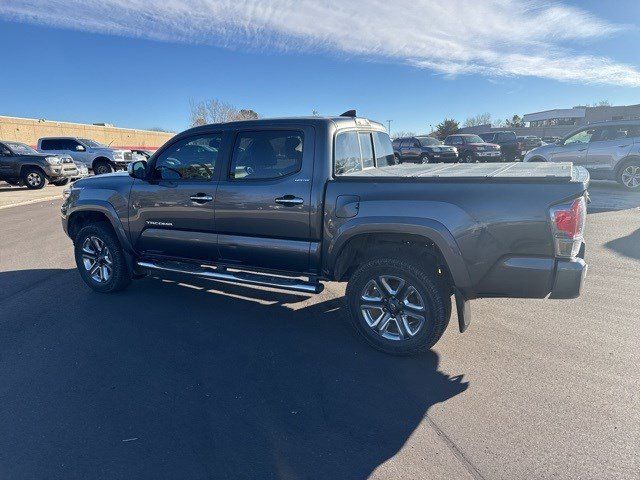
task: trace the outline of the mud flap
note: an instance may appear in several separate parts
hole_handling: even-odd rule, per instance
[[[454,293],[457,311],[458,320],[459,324],[459,329],[461,333],[465,332],[471,322],[471,318],[470,301],[466,299],[462,293],[458,289],[454,287]]]

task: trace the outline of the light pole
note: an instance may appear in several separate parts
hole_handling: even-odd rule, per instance
[[[391,133],[391,124],[392,120],[387,120],[388,126],[388,132],[390,136]]]

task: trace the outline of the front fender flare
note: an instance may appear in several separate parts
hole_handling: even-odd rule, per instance
[[[123,224],[114,207],[109,201],[96,199],[95,198],[84,202],[80,199],[67,213],[68,223],[75,214],[82,212],[97,212],[103,214],[110,222],[124,250],[131,254],[135,253]]]

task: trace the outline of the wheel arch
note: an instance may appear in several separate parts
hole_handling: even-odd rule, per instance
[[[20,169],[20,173],[19,174],[21,178],[22,178],[26,171],[31,169],[35,169],[39,170],[48,180],[49,177],[43,167],[37,164],[29,163],[25,164],[23,164]]]
[[[418,252],[418,257],[423,261],[427,260],[436,267],[442,266],[445,270],[444,274],[449,278],[452,285],[462,289],[470,287],[470,278],[460,250],[452,234],[438,221],[422,219],[422,224],[400,224],[396,223],[376,226],[372,223],[353,228],[336,238],[330,247],[328,255],[333,260],[326,265],[326,269],[331,277],[337,280],[344,280],[356,266],[371,257],[371,252],[386,248],[390,250],[401,248],[404,255],[414,255]]]
[[[92,165],[92,169],[95,169],[95,166],[97,162],[106,162],[111,165],[115,164],[114,163],[113,160],[109,159],[108,157],[102,156],[98,156],[93,159],[91,165]]]
[[[110,203],[103,201],[92,200],[91,204],[85,205],[78,205],[68,215],[66,223],[66,230],[69,237],[73,240],[80,229],[89,224],[95,222],[104,222],[110,225],[124,250],[133,254],[133,250],[124,227],[114,208]]]

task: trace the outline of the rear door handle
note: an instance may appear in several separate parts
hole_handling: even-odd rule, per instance
[[[304,201],[303,200],[302,198],[293,196],[294,195],[284,195],[286,196],[275,198],[275,202],[282,205],[289,206],[302,205]]]
[[[209,195],[203,193],[199,193],[190,197],[191,201],[198,203],[205,203],[213,201],[213,197]]]

